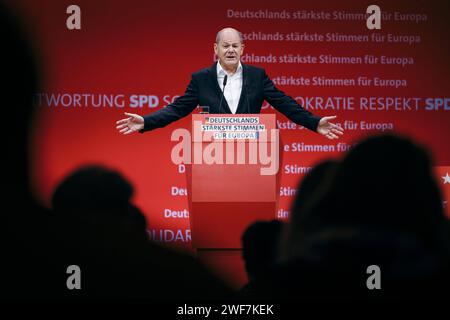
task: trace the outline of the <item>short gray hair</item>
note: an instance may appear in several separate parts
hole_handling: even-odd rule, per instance
[[[224,28],[217,33],[216,38],[216,43],[218,44],[220,41],[221,36],[224,31],[228,30],[235,31],[238,35],[241,43],[245,43],[244,42],[243,36],[241,32],[233,28],[229,27],[225,28]]]

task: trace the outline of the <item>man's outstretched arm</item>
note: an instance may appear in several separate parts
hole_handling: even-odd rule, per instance
[[[301,125],[308,129],[323,135],[329,139],[337,139],[339,135],[343,135],[343,129],[329,121],[336,118],[336,116],[322,117],[322,118],[314,115],[302,107],[291,97],[287,95],[276,87],[275,85],[264,71],[263,82],[264,98],[276,109],[288,117],[292,121],[297,124]]]
[[[198,87],[195,78],[193,77],[186,90],[184,95],[179,97],[175,101],[164,108],[143,117],[137,114],[125,113],[128,117],[120,120],[116,122],[117,126],[116,128],[120,133],[129,134],[138,131],[141,133],[158,128],[163,127],[188,115],[198,106]]]

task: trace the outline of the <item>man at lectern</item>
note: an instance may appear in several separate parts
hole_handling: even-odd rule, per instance
[[[117,128],[121,133],[128,134],[138,131],[142,133],[153,129],[163,127],[190,114],[198,105],[210,107],[209,112],[215,114],[259,114],[264,100],[265,100],[295,123],[301,125],[330,139],[336,139],[343,134],[343,129],[330,121],[337,116],[319,117],[314,115],[300,106],[294,99],[278,90],[266,73],[264,69],[240,63],[240,58],[243,53],[244,47],[242,33],[232,28],[225,28],[218,32],[214,46],[215,53],[218,57],[218,61],[212,66],[194,73],[184,95],[180,97],[166,107],[143,117],[137,114],[125,113],[128,117],[117,122]]]

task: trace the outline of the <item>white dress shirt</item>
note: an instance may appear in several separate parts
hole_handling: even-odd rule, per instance
[[[223,91],[223,82],[225,74],[229,75],[228,76],[227,81],[225,88],[224,96],[232,113],[235,114],[237,110],[240,97],[241,96],[243,79],[242,70],[242,66],[240,62],[235,73],[232,75],[228,74],[221,66],[219,61],[217,64],[217,80],[221,90]]]

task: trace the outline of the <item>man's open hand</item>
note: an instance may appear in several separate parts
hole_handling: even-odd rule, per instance
[[[328,121],[334,119],[338,116],[327,116],[329,117],[324,117],[320,120],[317,128],[317,132],[320,134],[324,135],[326,138],[331,139],[339,139],[338,135],[343,135],[343,128]]]
[[[117,126],[116,129],[121,133],[125,135],[138,131],[144,128],[144,118],[141,116],[136,114],[126,113],[124,114],[128,116],[128,118],[122,119],[116,122]]]

